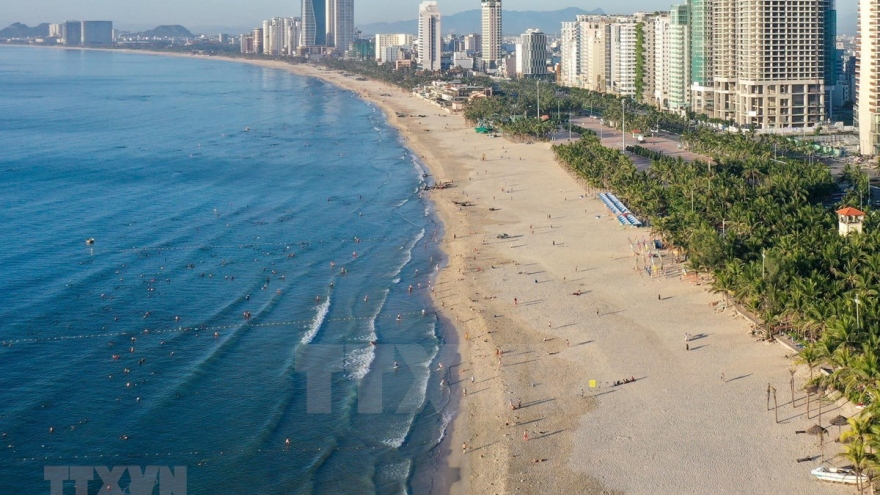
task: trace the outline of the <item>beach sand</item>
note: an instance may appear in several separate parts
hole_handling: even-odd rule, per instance
[[[438,465],[412,484],[430,487],[431,493],[544,493],[631,494],[850,493],[847,488],[817,482],[809,473],[821,454],[817,437],[795,434],[820,421],[814,401],[811,419],[806,418],[805,393],[796,391],[797,408],[791,402],[788,349],[755,340],[748,322],[723,306],[704,280],[681,276],[667,260],[672,275],[653,279],[638,267],[629,242],[651,238],[648,229],[622,228],[591,190],[556,163],[548,143],[518,144],[476,133],[461,118],[397,88],[310,67],[262,61],[255,63],[321,79],[355,92],[382,108],[407,141],[407,146],[422,157],[437,182],[453,182],[451,187],[429,193],[446,228],[442,248],[449,258],[436,283],[435,304],[456,330],[446,343],[457,345],[461,363],[445,363],[456,370],[451,392],[461,395],[460,410],[449,435],[437,452]],[[853,415],[853,410],[829,402],[823,406],[823,425],[836,414]],[[777,388],[779,425],[767,407],[767,384]],[[826,459],[840,451],[834,426],[824,448]],[[801,366],[794,375],[798,386],[804,382],[808,371]],[[614,381],[632,377],[635,382],[613,387]],[[797,463],[796,459],[814,456],[814,462]]]

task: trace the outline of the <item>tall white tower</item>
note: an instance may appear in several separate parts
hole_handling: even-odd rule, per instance
[[[880,0],[859,0],[856,75],[856,106],[854,110],[856,124],[859,133],[860,153],[864,155],[876,155],[880,149],[880,54],[876,53],[880,45],[878,38],[880,34]]]
[[[348,50],[350,44],[354,39],[354,0],[326,0],[326,23],[327,31],[326,35],[327,45],[334,47],[341,52]]]
[[[439,71],[441,67],[441,15],[436,1],[425,1],[420,4],[419,11],[419,55],[418,59],[419,66],[423,69],[433,71]]]
[[[501,58],[502,24],[502,11],[501,0],[481,0],[482,8],[482,58],[485,68],[494,69],[498,67],[498,62]]]

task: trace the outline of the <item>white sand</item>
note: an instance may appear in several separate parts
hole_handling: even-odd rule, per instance
[[[444,248],[450,263],[442,270],[434,298],[444,315],[454,322],[461,341],[460,383],[453,384],[454,394],[469,389],[451,439],[441,451],[453,453],[437,471],[434,492],[472,493],[783,494],[848,493],[852,490],[817,482],[808,471],[819,462],[797,463],[795,459],[820,454],[816,437],[794,434],[818,421],[806,418],[802,392],[796,410],[790,405],[788,352],[781,346],[755,342],[747,322],[709,304],[720,300],[706,286],[674,277],[655,281],[636,269],[627,238],[650,238],[649,230],[622,229],[599,201],[555,162],[548,144],[517,144],[476,134],[460,116],[448,116],[436,106],[376,82],[363,82],[303,66],[292,71],[318,77],[359,93],[383,107],[391,123],[401,129],[411,148],[424,157],[438,181],[454,180],[455,187],[431,193],[446,229]],[[766,407],[767,383],[778,387],[780,425]],[[707,335],[691,342],[691,351],[685,351],[684,333]],[[613,388],[609,383],[633,375],[637,382]],[[824,422],[842,411],[830,404],[824,412]],[[523,408],[511,412],[507,403],[522,401]],[[397,118],[394,111],[429,116]],[[472,201],[475,206],[460,208],[451,201]],[[837,444],[825,445],[826,456],[835,454]],[[600,388],[590,391],[588,380],[597,379]],[[807,371],[800,369],[796,378],[801,384]],[[290,69],[287,65],[264,62],[268,66]],[[499,364],[496,349],[504,351]]]

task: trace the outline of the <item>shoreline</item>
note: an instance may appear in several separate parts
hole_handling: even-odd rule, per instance
[[[444,231],[440,248],[448,262],[438,274],[433,304],[453,328],[444,344],[455,344],[460,361],[450,364],[458,378],[449,389],[461,407],[437,450],[435,476],[446,484],[431,486],[431,493],[562,493],[576,489],[582,493],[721,493],[763,492],[849,493],[841,487],[821,485],[807,475],[812,465],[794,464],[794,459],[818,453],[815,438],[796,438],[791,430],[808,428],[816,419],[804,418],[803,396],[796,398],[800,407],[779,406],[784,425],[776,425],[764,407],[762,390],[771,382],[787,397],[788,363],[780,346],[753,345],[746,322],[717,310],[719,296],[709,295],[698,278],[690,283],[672,277],[649,279],[633,267],[632,236],[639,240],[649,232],[622,229],[574,175],[556,163],[547,143],[524,145],[477,135],[462,120],[400,89],[374,81],[358,81],[312,67],[272,61],[110,49],[114,51],[248,63],[317,78],[354,93],[377,106],[438,181],[454,180],[454,187],[428,193]],[[831,403],[825,413],[851,415],[849,410]],[[684,332],[697,337],[686,351],[680,340]],[[611,386],[615,380],[632,376],[636,381],[621,387]],[[467,200],[475,206],[460,207],[451,202]],[[396,117],[398,111],[427,117]],[[801,366],[796,376],[801,383],[806,371]],[[587,385],[592,378],[599,383],[594,391]],[[523,405],[511,411],[510,403]]]

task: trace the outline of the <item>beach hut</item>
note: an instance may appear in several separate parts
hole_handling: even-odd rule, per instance
[[[846,207],[836,211],[839,221],[839,234],[842,236],[846,236],[853,232],[862,233],[862,224],[866,213],[851,207]]]

